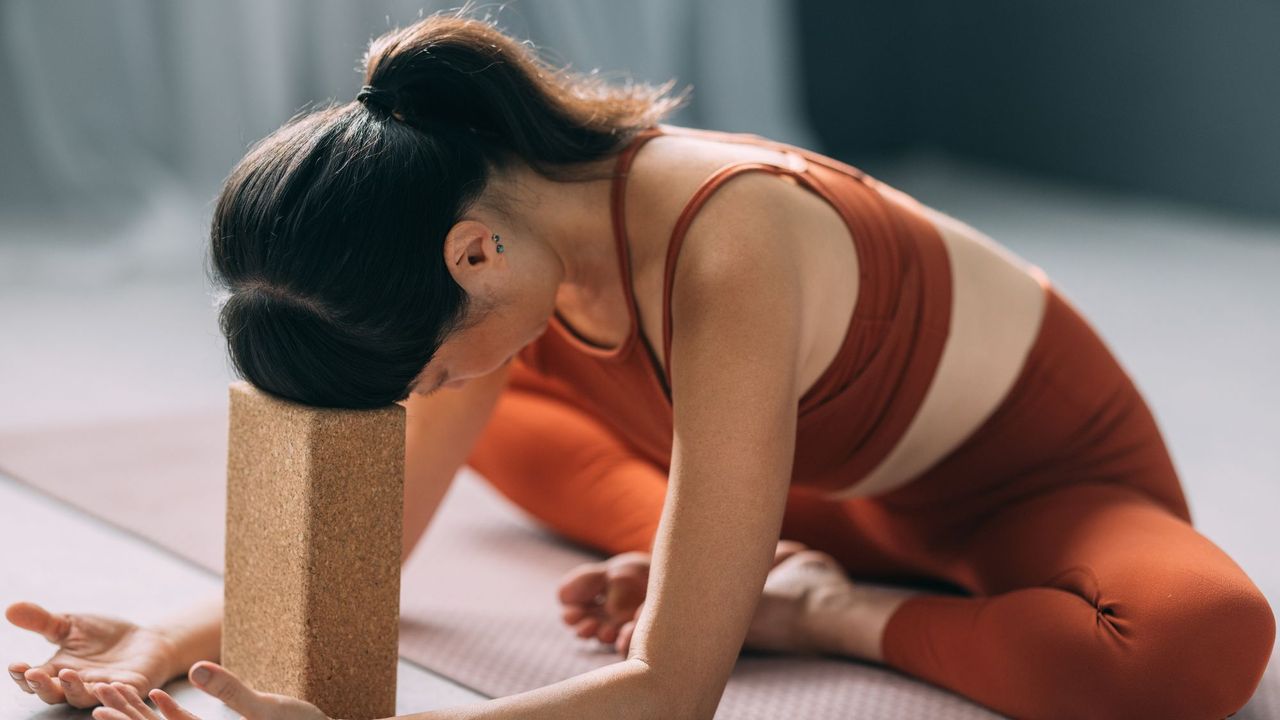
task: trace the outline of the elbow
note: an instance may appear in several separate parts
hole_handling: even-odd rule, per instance
[[[709,687],[706,683],[686,674],[662,673],[642,658],[634,657],[628,660],[637,664],[646,679],[646,696],[652,700],[648,705],[652,711],[645,716],[663,720],[713,720],[726,683],[721,683],[716,687]]]

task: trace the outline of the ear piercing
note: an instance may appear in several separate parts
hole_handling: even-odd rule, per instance
[[[497,233],[492,234],[492,239],[497,243],[496,250],[498,253],[502,253],[504,251],[504,247],[501,242],[500,237]]]

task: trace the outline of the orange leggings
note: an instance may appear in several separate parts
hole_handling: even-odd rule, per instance
[[[1132,381],[1091,326],[1052,285],[1045,317],[1023,369],[1002,404],[965,443],[907,486],[870,498],[829,501],[793,488],[781,534],[833,555],[855,579],[928,587],[931,592],[911,597],[891,616],[882,639],[886,665],[971,699],[1000,713],[1019,718],[1224,718],[1250,699],[1266,667],[1275,638],[1275,619],[1268,602],[1244,571],[1214,543],[1194,529],[1182,489],[1155,419]],[[468,462],[510,500],[557,533],[606,555],[651,548],[665,493],[666,472],[641,457],[597,419],[560,398],[512,387],[505,392]]]

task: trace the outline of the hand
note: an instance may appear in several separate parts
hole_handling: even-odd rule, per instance
[[[576,567],[563,577],[559,591],[559,600],[563,604],[562,619],[582,638],[597,637],[601,642],[614,644],[616,650],[625,657],[644,604],[651,558],[650,553],[635,551],[614,556],[608,560],[588,563]],[[773,567],[777,567],[784,560],[806,549],[804,543],[781,539],[776,546]]]
[[[93,707],[99,702],[91,690],[101,683],[120,682],[143,693],[162,684],[182,671],[177,665],[177,648],[169,636],[124,620],[97,615],[69,613],[52,613],[35,603],[19,602],[6,608],[5,617],[14,625],[40,634],[60,648],[43,664],[33,667],[21,662],[10,663],[9,675],[24,692],[37,695],[49,705],[64,702],[79,708]]]
[[[192,665],[189,676],[193,685],[223,702],[226,706],[241,714],[244,720],[330,720],[327,715],[310,703],[289,696],[255,691],[228,670],[217,663],[202,661]],[[182,707],[169,695],[159,688],[150,691],[149,696],[163,714],[163,718],[147,706],[133,686],[119,683],[97,685],[97,694],[104,706],[93,711],[93,720],[200,720]],[[197,677],[202,677],[202,682],[197,682]]]

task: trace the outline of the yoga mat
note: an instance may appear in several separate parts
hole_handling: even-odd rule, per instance
[[[559,576],[579,563],[604,557],[553,535],[487,485],[474,471],[463,469],[405,568],[401,584],[400,652],[403,657],[488,696],[504,696],[540,687],[616,661],[620,657],[598,642],[577,638],[561,621],[555,594]],[[221,574],[223,566],[227,417],[224,411],[78,426],[0,433],[0,466],[16,478]],[[906,720],[973,720],[1002,717],[959,696],[879,666],[837,658],[768,655],[747,650],[741,654],[716,715],[717,720],[782,720],[788,718],[900,718]],[[1273,662],[1256,696],[1232,720],[1280,719],[1280,677]]]

